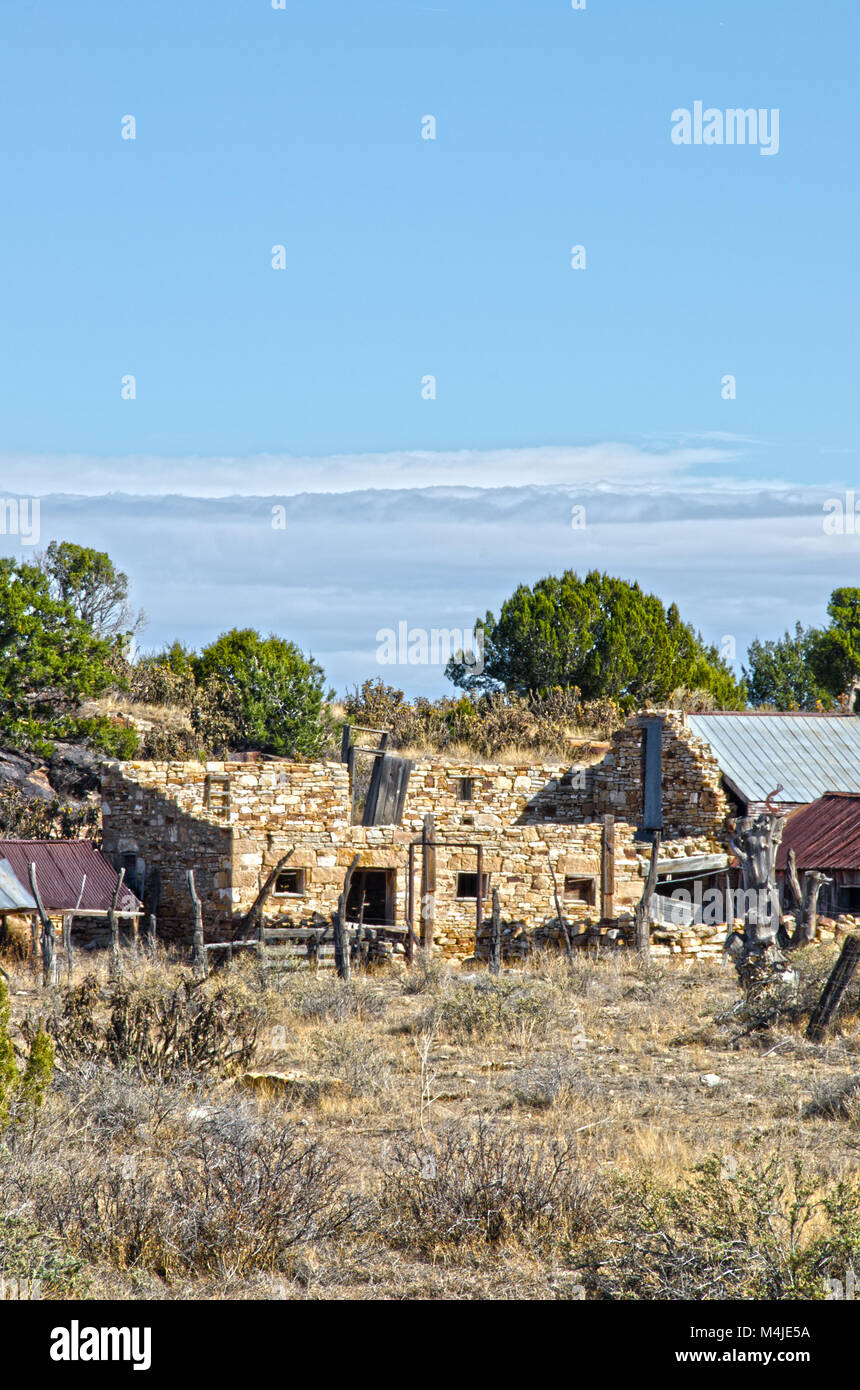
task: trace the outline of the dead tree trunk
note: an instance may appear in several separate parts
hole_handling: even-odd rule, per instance
[[[355,855],[345,875],[344,884],[334,919],[334,938],[335,966],[339,978],[348,983],[350,979],[350,955],[346,915],[348,899],[353,875],[360,861],[360,855]]]
[[[635,947],[643,962],[650,963],[650,920],[651,904],[656,886],[658,871],[658,859],[662,833],[654,831],[648,872],[642,896],[635,910]]]
[[[122,968],[121,964],[119,938],[119,926],[117,912],[117,908],[124,880],[125,872],[123,867],[119,872],[108,915],[108,920],[110,931],[111,953],[111,960],[110,971],[112,976],[120,976]]]
[[[192,903],[194,919],[193,948],[192,962],[194,974],[199,978],[205,978],[207,974],[207,968],[202,911],[202,905],[196,890],[193,868],[187,871],[187,883]]]
[[[790,941],[791,948],[796,949],[814,942],[817,923],[817,917],[819,896],[824,885],[834,880],[817,871],[808,871],[804,874],[801,907],[795,930]],[[794,884],[791,889],[794,893]]]
[[[835,1014],[860,962],[860,937],[852,935],[846,938],[842,950],[810,1019],[805,1036],[814,1043],[820,1042],[828,1026]]]
[[[499,891],[496,887],[492,891],[492,909],[490,929],[489,964],[489,972],[494,975],[500,974],[502,956],[502,938]]]
[[[35,862],[29,862],[29,878],[32,895],[37,907],[38,916],[41,926],[42,984],[46,986],[52,983],[54,956],[54,935],[53,924],[42,903],[38,887]]]
[[[72,914],[64,913],[62,925],[63,944],[66,960],[66,975],[68,983],[71,984],[73,980],[73,951],[71,934],[72,920]]]
[[[745,903],[743,943],[735,958],[736,968],[747,998],[758,997],[770,986],[786,981],[786,958],[779,944],[780,921],[779,900],[774,877],[776,855],[787,821],[770,802],[776,791],[767,798],[768,810],[737,820],[731,840],[731,847],[739,862]]]
[[[803,896],[798,875],[795,849],[791,848],[788,852],[786,862],[786,880],[790,888],[797,910],[797,925],[800,926],[803,907]]]

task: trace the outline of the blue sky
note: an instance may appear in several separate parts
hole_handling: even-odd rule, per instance
[[[773,489],[850,486],[857,461],[858,184],[856,166],[860,6],[787,0],[591,0],[578,12],[565,0],[451,0],[447,7],[404,0],[289,0],[277,11],[269,0],[48,4],[9,7],[0,62],[2,336],[0,340],[0,444],[8,491],[40,493],[48,531],[53,494],[79,492],[93,504],[55,505],[53,517],[109,549],[113,532],[158,642],[179,628],[202,639],[236,617],[313,641],[323,630],[312,573],[294,568],[284,541],[269,567],[265,594],[225,579],[215,599],[190,558],[224,543],[204,502],[212,496],[342,492],[345,528],[353,489],[369,486],[409,492],[415,574],[433,557],[451,576],[426,608],[407,571],[402,574],[407,620],[465,622],[545,571],[511,505],[500,559],[462,566],[462,513],[486,504],[495,484],[607,489],[618,498],[618,523],[591,537],[598,563],[622,573],[631,553],[622,529],[634,499],[683,477],[683,496],[731,478],[751,520]],[[182,602],[157,598],[166,557],[148,508],[145,535],[111,522],[101,494],[141,492],[199,498],[184,522],[188,560]],[[700,100],[713,107],[779,108],[780,151],[766,158],[757,147],[676,147],[670,139],[671,112]],[[798,594],[788,562],[758,628],[821,618],[829,589],[857,567],[851,551],[825,551],[813,592]],[[644,553],[634,576],[661,589],[712,640],[705,576],[681,582]],[[316,552],[336,603],[362,589],[362,575],[342,569],[343,540],[326,509]],[[480,490],[438,534],[421,532],[421,489],[439,484]],[[374,633],[354,649],[333,631],[327,657],[338,682],[359,676]],[[362,630],[387,625],[398,596],[367,586]],[[380,508],[365,521],[364,542],[376,557],[391,541]],[[579,563],[568,537],[547,549],[554,566]],[[749,611],[711,624],[753,636]],[[443,684],[410,671],[400,681],[436,694]],[[571,245],[586,246],[587,270],[570,269]],[[120,399],[123,374],[135,374],[137,399]],[[425,114],[437,118],[436,141],[419,138]],[[725,373],[737,377],[737,400],[721,399]],[[121,140],[121,118],[135,115],[136,140]],[[436,400],[421,399],[424,374],[437,377]],[[274,244],[286,247],[286,271],[271,269]],[[425,461],[419,478],[403,461],[418,450]],[[571,453],[545,471],[547,447]]]

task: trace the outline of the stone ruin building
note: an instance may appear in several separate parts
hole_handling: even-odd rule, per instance
[[[265,905],[265,922],[298,927],[331,923],[351,860],[359,854],[346,916],[370,924],[411,924],[421,942],[421,834],[430,815],[435,853],[432,946],[446,956],[464,961],[485,952],[491,890],[498,890],[506,956],[559,933],[556,891],[576,945],[630,939],[633,910],[642,895],[654,830],[660,830],[658,895],[680,882],[729,883],[726,818],[732,808],[717,759],[706,740],[691,730],[683,713],[671,711],[632,717],[589,765],[468,763],[431,755],[409,762],[378,750],[363,809],[356,781],[356,758],[345,742],[343,761],[129,762],[110,764],[102,780],[104,851],[140,898],[158,881],[158,928],[161,939],[190,942],[194,922],[185,871],[193,867],[208,941],[227,940],[282,856],[292,851]],[[652,928],[655,952],[719,956],[726,928],[670,918]],[[483,895],[478,905],[479,862]]]

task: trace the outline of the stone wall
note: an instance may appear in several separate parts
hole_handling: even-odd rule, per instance
[[[439,758],[421,758],[416,761],[410,779],[403,819],[418,835],[426,812],[433,812],[439,834],[466,834],[476,829],[497,829],[514,824],[552,823],[577,824],[594,819],[594,766],[548,763],[497,764],[450,761]],[[465,778],[472,781],[472,801],[462,799],[460,787]]]
[[[251,904],[268,873],[287,851],[292,851],[288,867],[305,871],[302,893],[269,898],[266,917],[300,926],[332,918],[352,856],[361,854],[361,868],[394,871],[394,921],[404,923],[407,914],[409,842],[419,838],[426,812],[434,814],[437,838],[481,843],[489,889],[498,888],[505,931],[549,932],[556,917],[550,862],[554,870],[564,910],[579,935],[615,929],[629,932],[633,909],[641,894],[647,846],[634,838],[641,810],[641,730],[632,722],[614,738],[612,751],[599,765],[572,768],[561,763],[483,764],[432,758],[417,759],[411,776],[401,826],[364,827],[352,824],[348,770],[342,763],[236,763],[130,762],[107,767],[103,781],[104,849],[118,867],[132,855],[160,874],[159,935],[189,940],[192,921],[185,871],[193,866],[208,938],[219,939]],[[676,835],[660,854],[686,855],[716,847],[724,802],[709,749],[670,717],[664,737],[664,836]],[[461,959],[476,951],[476,899],[458,895],[458,875],[477,872],[475,849],[443,845],[436,853],[435,941],[440,952]],[[614,917],[602,922],[600,892],[602,825],[596,814],[608,811],[616,816]],[[416,917],[420,890],[420,853],[416,853]],[[565,877],[587,881],[564,895]],[[471,799],[463,800],[462,779],[471,779]],[[491,898],[489,890],[482,911],[489,918]]]
[[[722,785],[721,774],[717,760],[708,744],[687,728],[682,711],[659,711],[663,721],[662,766],[663,838],[670,839],[686,835],[708,835],[721,844],[725,838],[725,819],[730,810]],[[594,772],[594,810],[597,815],[611,813],[636,825],[642,824],[644,809],[643,769],[644,731],[637,716],[611,737],[612,749]]]
[[[207,934],[217,938],[229,925],[234,911],[249,906],[258,890],[262,865],[280,857],[270,849],[280,843],[287,829],[289,842],[321,854],[350,829],[349,779],[345,768],[340,763],[316,763],[130,762],[108,766],[102,781],[103,848],[118,868],[127,854],[143,858],[149,875],[157,868],[161,885],[158,914],[161,937],[187,937],[191,920],[186,870],[193,866]],[[220,777],[229,778],[229,808],[225,803]]]

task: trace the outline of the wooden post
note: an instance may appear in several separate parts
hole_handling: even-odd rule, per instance
[[[350,746],[347,757],[347,765],[350,794],[350,823],[354,823],[355,817],[355,748]]]
[[[408,880],[407,903],[407,925],[408,929],[405,947],[407,962],[410,966],[414,959],[415,936],[414,927],[414,906],[415,845],[410,842],[408,854]]]
[[[500,974],[502,956],[502,941],[499,890],[495,887],[492,892],[492,908],[489,957],[489,972],[494,975]]]
[[[40,942],[39,938],[40,928],[38,913],[33,913],[30,919],[31,935],[31,972],[34,976],[39,974],[40,964]]]
[[[355,939],[357,963],[360,967],[364,967],[367,963],[367,952],[363,949],[364,927],[364,916],[366,897],[365,891],[363,889],[361,899],[358,920],[358,927]]]
[[[635,943],[637,952],[644,963],[650,963],[650,911],[657,880],[659,851],[661,840],[660,830],[654,832],[651,848],[649,868],[642,896],[635,910]]]
[[[154,960],[156,956],[157,928],[157,917],[160,895],[161,881],[159,872],[157,868],[147,875],[146,886],[147,930],[147,947],[150,955]]]
[[[476,904],[476,937],[475,946],[477,950],[483,919],[483,847],[478,844],[477,853],[477,881]]]
[[[421,916],[420,940],[423,948],[431,952],[434,944],[436,876],[435,823],[433,813],[427,813],[424,818],[422,833],[421,904],[420,910]]]
[[[117,913],[117,907],[126,871],[122,867],[119,871],[117,881],[108,915],[108,921],[110,930],[111,952],[111,959],[110,972],[112,976],[118,976],[121,972],[121,964],[119,944],[119,927]]]
[[[615,826],[614,815],[606,813],[603,817],[601,880],[601,921],[612,920],[615,916],[614,902],[615,880]]]
[[[74,918],[81,906],[87,880],[87,876],[85,872],[82,877],[82,882],[75,908],[72,912],[63,915],[63,940],[66,957],[67,978],[70,984],[73,978],[73,959],[72,930]]]
[[[334,931],[335,965],[338,976],[345,982],[350,982],[350,955],[346,921],[347,902],[353,875],[360,861],[360,855],[356,854],[346,872],[343,888],[333,922]]]
[[[66,959],[66,973],[68,982],[71,984],[73,979],[73,952],[71,931],[73,916],[70,914],[63,914],[63,942]]]
[[[553,889],[556,912],[565,947],[566,954],[569,959],[572,955],[572,945],[566,920],[564,916],[555,873],[551,860],[549,848],[547,851],[547,861],[553,885]]]
[[[351,739],[351,727],[349,723],[345,723],[342,728],[341,757],[341,762],[344,763],[348,762]]]
[[[43,987],[51,984],[54,959],[54,937],[53,924],[42,903],[39,892],[36,874],[36,866],[34,862],[29,863],[29,878],[32,895],[36,903],[41,930],[42,983]]]
[[[860,963],[860,937],[851,934],[845,940],[842,950],[810,1019],[806,1034],[807,1039],[815,1043],[821,1040],[831,1020],[835,1015],[843,997]]]
[[[193,955],[192,959],[194,974],[200,978],[205,978],[207,974],[207,966],[206,953],[204,949],[204,935],[202,911],[202,905],[196,890],[193,868],[186,872],[187,883],[192,903],[194,918]]]

